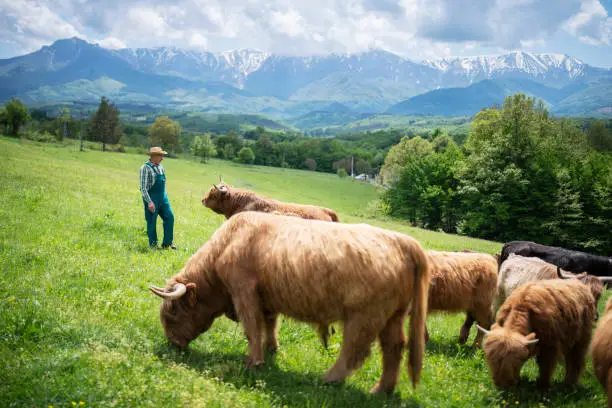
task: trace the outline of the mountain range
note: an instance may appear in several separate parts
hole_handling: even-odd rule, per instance
[[[28,103],[70,102],[77,101],[95,103],[103,94],[118,104],[144,104],[174,109],[220,112],[259,113],[276,119],[288,119],[295,123],[311,123],[308,114],[321,118],[327,115],[338,121],[380,113],[396,115],[425,114],[453,116],[472,115],[484,107],[502,103],[505,96],[519,91],[544,100],[554,114],[612,116],[612,70],[591,66],[576,58],[567,55],[514,52],[501,55],[431,60],[416,62],[382,50],[373,50],[356,54],[332,54],[319,56],[291,57],[244,49],[216,53],[167,47],[111,50],[76,38],[59,40],[32,53],[0,61],[0,101],[16,95]]]

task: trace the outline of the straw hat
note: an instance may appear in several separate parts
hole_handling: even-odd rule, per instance
[[[150,148],[148,154],[149,156],[156,155],[166,155],[169,153],[161,149],[161,147],[156,146]]]

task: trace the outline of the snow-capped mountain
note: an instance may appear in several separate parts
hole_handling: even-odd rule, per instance
[[[493,56],[460,57],[435,60],[425,60],[424,64],[440,71],[446,82],[462,78],[471,83],[487,79],[519,77],[543,81],[549,85],[555,86],[564,85],[568,82],[584,76],[588,67],[583,61],[570,56],[558,54],[535,54],[518,51],[506,54]]]
[[[242,49],[216,53],[167,47],[109,50],[76,38],[58,41],[29,54],[0,61],[0,100],[18,96],[40,101],[97,100],[103,95],[110,96],[116,101],[183,104],[201,109],[230,109],[245,111],[249,106],[265,112],[269,107],[278,110],[279,106],[317,103],[326,106],[336,101],[358,112],[382,112],[394,105],[420,94],[440,89],[466,87],[484,80],[501,80],[502,93],[519,91],[540,97],[543,91],[547,101],[552,103],[558,96],[555,90],[563,90],[562,95],[583,90],[594,84],[595,89],[605,89],[596,84],[612,82],[612,70],[592,67],[577,59],[567,55],[514,52],[502,55],[443,59],[434,61],[417,62],[383,50],[372,50],[354,54],[336,54],[296,57],[269,54],[258,50]],[[609,108],[611,98],[604,92],[599,104]]]
[[[114,52],[129,62],[131,66],[137,69],[152,73],[177,76],[194,80],[218,80],[242,88],[248,75],[258,70],[270,55],[257,50],[243,49],[234,50],[218,53],[180,49],[175,47],[159,47],[155,48],[122,49]]]

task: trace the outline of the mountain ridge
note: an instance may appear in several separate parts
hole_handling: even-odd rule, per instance
[[[593,89],[586,95],[584,91],[612,78],[612,70],[590,66],[577,58],[559,54],[536,54],[519,51],[493,56],[457,57],[419,62],[382,50],[376,49],[355,53],[316,55],[297,57],[283,56],[252,49],[239,49],[213,53],[172,47],[108,49],[77,38],[59,40],[32,53],[0,61],[0,100],[16,96],[33,99],[37,101],[94,99],[110,91],[117,102],[166,104],[170,103],[190,109],[255,113],[271,111],[281,117],[304,115],[308,106],[320,111],[332,103],[339,103],[358,113],[382,113],[412,98],[442,89],[467,88],[484,80],[515,81],[502,87],[539,96],[551,104],[559,102],[554,90],[572,90],[583,93],[590,111],[605,112],[610,105],[606,92],[593,96]],[[571,101],[571,111],[581,113],[579,97]]]

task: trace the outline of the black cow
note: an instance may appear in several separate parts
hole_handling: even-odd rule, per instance
[[[583,272],[598,276],[612,276],[612,258],[588,254],[583,252],[568,250],[563,248],[547,246],[527,241],[514,241],[504,244],[502,249],[500,261],[500,265],[511,253],[528,257],[536,257],[555,265],[567,271],[578,273]]]

